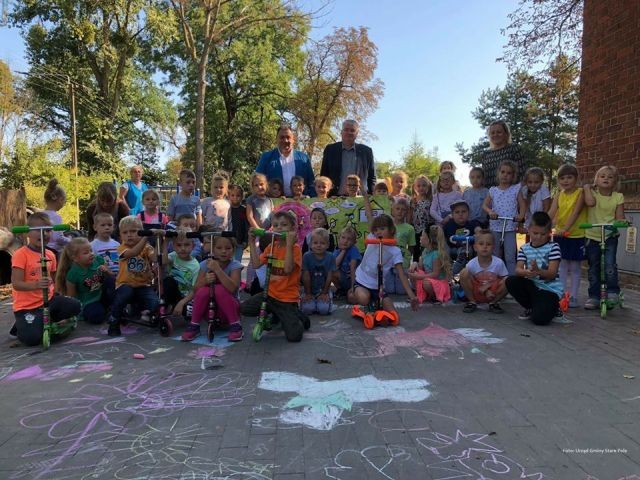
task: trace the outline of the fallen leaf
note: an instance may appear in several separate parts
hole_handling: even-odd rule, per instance
[[[633,375],[628,375],[624,374],[623,377],[626,379],[633,379],[636,377]]]
[[[522,333],[519,335],[525,337],[530,337],[530,334]]]
[[[637,335],[640,336],[640,330],[631,330],[631,332],[633,335]]]
[[[332,362],[331,361],[327,359],[317,358],[317,362],[321,364],[332,364]]]
[[[492,431],[488,433],[489,436],[496,435],[496,432],[494,431]]]

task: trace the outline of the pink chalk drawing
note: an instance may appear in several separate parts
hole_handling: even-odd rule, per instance
[[[86,343],[93,342],[100,340],[98,337],[86,336],[84,337],[76,337],[71,339],[64,342],[63,342],[65,345],[76,344]]]
[[[201,347],[189,353],[190,357],[198,359],[203,359],[212,357],[216,357],[220,356],[224,354],[224,350],[213,347]]]
[[[226,408],[243,403],[246,398],[255,394],[255,382],[249,377],[237,372],[231,372],[213,376],[207,373],[177,373],[165,368],[152,372],[130,377],[119,384],[97,383],[85,383],[68,397],[45,400],[22,407],[25,415],[20,422],[23,428],[46,431],[49,438],[57,440],[55,445],[40,446],[24,454],[24,458],[35,460],[14,474],[12,478],[78,478],[73,476],[66,477],[75,467],[67,463],[72,457],[76,462],[85,454],[100,452],[108,453],[111,443],[126,433],[135,433],[155,419],[173,416],[186,409],[199,408]]]
[[[60,367],[48,369],[44,369],[38,365],[27,367],[12,374],[5,377],[1,382],[9,382],[29,379],[43,381],[50,381],[65,378],[77,374],[84,374],[98,372],[103,372],[111,370],[112,366],[111,362],[105,361],[80,361]]]

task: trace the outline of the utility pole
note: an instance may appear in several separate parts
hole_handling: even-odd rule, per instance
[[[80,208],[79,203],[78,180],[79,171],[78,166],[77,143],[76,118],[75,101],[75,92],[74,85],[69,76],[68,78],[70,95],[71,109],[71,151],[75,174],[75,185],[76,207],[76,223],[77,229],[80,229]]]

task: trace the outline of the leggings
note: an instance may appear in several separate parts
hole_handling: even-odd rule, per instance
[[[504,235],[503,257],[501,257],[500,246],[501,232],[493,231],[494,243],[494,249],[493,254],[499,258],[503,258],[510,276],[515,274],[517,249],[516,236],[516,231],[506,231]]]
[[[240,303],[236,296],[232,294],[221,284],[215,284],[214,290],[215,294],[215,303],[217,316],[223,325],[230,325],[240,322]],[[209,299],[209,285],[197,289],[193,301],[193,306],[191,323],[199,325],[202,320],[207,318],[207,314]]]

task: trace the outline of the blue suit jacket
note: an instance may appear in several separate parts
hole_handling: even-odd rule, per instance
[[[305,186],[304,194],[310,196],[316,196],[315,192],[314,183],[315,177],[309,157],[303,152],[294,150],[293,154],[294,156],[295,174],[304,178]],[[269,179],[276,178],[283,180],[283,175],[282,166],[280,162],[280,153],[277,147],[275,149],[262,153],[255,171],[263,174]]]

